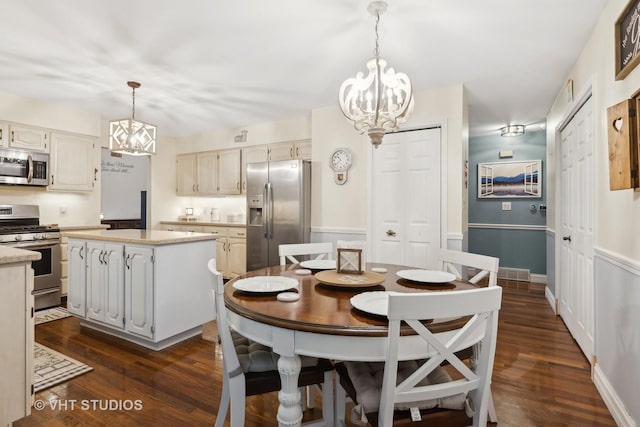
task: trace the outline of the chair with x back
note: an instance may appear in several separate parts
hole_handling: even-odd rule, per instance
[[[463,425],[486,426],[491,380],[496,345],[498,314],[501,305],[502,287],[495,286],[468,290],[397,294],[391,294],[388,298],[388,314],[387,357],[385,363],[357,362],[341,362],[336,366],[342,384],[355,402],[361,405],[367,421],[374,426],[389,427],[393,425],[427,426],[440,425]],[[466,319],[462,327],[448,332],[432,333],[426,320],[440,318],[459,318]],[[473,368],[460,359],[455,353],[477,342],[482,342],[480,353]],[[401,331],[401,325],[404,321],[417,335],[406,336],[407,331]]]
[[[453,250],[447,249],[440,249],[437,257],[439,269],[444,271],[448,271],[461,278],[466,278],[467,274],[463,274],[460,270],[464,267],[470,267],[474,269],[474,275],[468,279],[471,283],[478,284],[484,278],[488,276],[488,286],[493,286],[497,285],[497,275],[499,267],[499,258],[478,254]]]
[[[497,276],[499,268],[499,258],[474,253],[445,249],[440,249],[438,253],[438,265],[441,270],[453,273],[456,277],[467,278],[470,272],[473,276],[467,279],[472,283],[479,284],[484,278],[488,277],[486,283],[489,287],[497,285]],[[497,415],[493,401],[492,394],[489,394],[489,421],[497,423]],[[476,345],[473,352],[477,353],[479,349]],[[472,357],[472,364],[476,359]],[[460,270],[465,271],[464,275]]]
[[[290,244],[283,244],[279,245],[280,265],[284,266],[288,261],[294,264],[301,262],[295,257],[306,255],[315,257],[311,259],[331,259],[333,255],[333,244],[329,241],[324,243],[312,243]]]
[[[246,397],[281,390],[281,381],[277,366],[279,356],[268,347],[252,341],[232,331],[228,323],[226,307],[224,301],[224,288],[222,275],[216,270],[215,259],[211,259],[207,264],[212,276],[213,295],[215,303],[217,328],[222,349],[223,387],[215,427],[223,427],[229,406],[231,407],[230,422],[231,427],[244,427]],[[322,419],[308,422],[302,425],[333,427],[333,367],[329,360],[301,356],[301,370],[297,384],[301,387],[312,385],[322,385]]]

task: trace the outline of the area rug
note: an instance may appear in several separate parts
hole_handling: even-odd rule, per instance
[[[94,369],[87,365],[53,350],[38,343],[34,343],[34,371],[35,393],[61,383],[85,373]]]
[[[38,311],[35,314],[35,323],[36,325],[64,318],[71,316],[70,315],[66,308],[62,307],[57,307]]]

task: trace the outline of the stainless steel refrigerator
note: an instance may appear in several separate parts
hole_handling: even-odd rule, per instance
[[[297,160],[251,163],[247,165],[247,271],[279,264],[278,248],[279,244],[308,243],[310,239],[311,191],[311,165],[309,161]]]

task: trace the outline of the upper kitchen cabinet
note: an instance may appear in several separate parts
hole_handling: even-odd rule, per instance
[[[178,195],[193,195],[197,194],[197,155],[195,154],[177,155],[177,186],[176,190]]]
[[[264,162],[269,160],[269,145],[260,145],[258,146],[251,146],[242,148],[242,168],[241,172],[242,176],[242,193],[246,193],[246,170],[247,164],[251,163]]]
[[[0,122],[0,147],[6,147],[8,144],[8,124],[3,122]]]
[[[95,166],[96,150],[95,139],[91,137],[52,132],[51,137],[50,162],[50,175],[49,190],[72,191],[93,191],[97,177],[98,170]]]
[[[297,141],[293,141],[271,144],[269,146],[269,161],[285,160],[296,159],[311,160],[311,140],[299,140]]]
[[[8,146],[15,148],[46,152],[49,152],[48,137],[48,130],[34,127],[10,124],[9,127],[9,135]]]
[[[240,194],[240,183],[241,153],[240,149],[224,150],[177,155],[177,194],[184,196],[204,196],[219,195]]]
[[[215,195],[217,188],[216,176],[217,160],[217,153],[212,151],[197,153],[185,154],[177,156],[177,194],[184,196]]]
[[[218,194],[231,195],[241,194],[241,149],[230,149],[228,150],[223,150],[218,152],[218,186],[217,190]]]

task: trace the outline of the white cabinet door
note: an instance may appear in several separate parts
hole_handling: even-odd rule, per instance
[[[216,267],[217,271],[221,273],[224,277],[228,277],[226,273],[227,271],[227,237],[221,237],[216,240]]]
[[[104,254],[102,258],[104,263],[104,300],[104,322],[113,326],[124,329],[124,246],[120,244],[104,244]]]
[[[243,195],[246,191],[246,172],[247,164],[251,163],[264,162],[268,161],[269,157],[269,149],[267,145],[261,145],[259,146],[246,147],[242,149],[241,157],[242,163],[241,169],[242,181],[242,191]]]
[[[197,172],[196,195],[212,195],[217,193],[218,185],[217,178],[218,174],[217,171],[218,167],[217,152],[212,151],[212,152],[197,153]]]
[[[51,136],[50,159],[50,177],[49,190],[86,191],[93,191],[98,171],[95,164],[96,153],[95,148],[94,139],[90,137],[63,134],[53,132]]]
[[[104,296],[105,290],[103,261],[102,259],[104,252],[103,248],[105,244],[97,242],[87,242],[87,252],[86,299],[86,317],[95,320],[102,322],[104,321]]]
[[[186,155],[181,155],[177,156],[177,194],[183,196],[188,196],[196,194],[197,190],[196,188],[197,182],[197,165],[196,154],[190,154]]]
[[[294,144],[291,142],[286,142],[282,143],[269,144],[269,161],[287,160],[294,159],[295,152],[294,151]]]
[[[294,154],[296,159],[311,160],[312,155],[311,153],[312,147],[310,139],[309,140],[301,141],[295,143],[295,150]]]
[[[154,315],[153,304],[154,275],[153,260],[154,249],[148,247],[134,246],[125,246],[125,298],[127,302],[125,309],[125,327],[128,332],[149,338],[153,338],[154,331],[153,324]]]
[[[218,194],[232,195],[233,194],[241,194],[241,153],[240,149],[231,149],[229,150],[223,150],[218,152]]]
[[[3,122],[0,122],[0,147],[6,147],[8,144],[9,135],[8,130],[8,124]]]
[[[15,125],[10,125],[9,128],[10,133],[9,146],[15,148],[25,149],[48,152],[48,133],[46,130],[37,128]]]
[[[235,277],[246,272],[246,239],[234,238],[229,238],[227,244],[228,250],[227,267],[228,273],[230,277]]]
[[[68,244],[68,281],[67,308],[69,312],[80,317],[86,317],[85,289],[86,275],[86,246],[84,241],[69,239]]]

